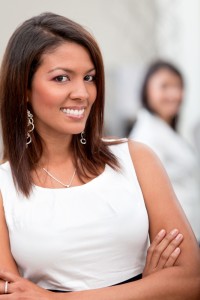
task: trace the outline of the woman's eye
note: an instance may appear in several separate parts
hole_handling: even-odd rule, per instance
[[[95,76],[93,75],[86,75],[84,78],[85,81],[91,82],[95,80]]]
[[[69,80],[67,76],[65,75],[58,75],[60,76],[56,76],[54,79],[55,81],[60,82],[64,82]]]

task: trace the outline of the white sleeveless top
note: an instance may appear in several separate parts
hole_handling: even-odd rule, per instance
[[[39,187],[34,185],[30,196],[27,200],[21,193],[17,192],[13,182],[9,162],[0,165],[0,189],[2,194],[6,220],[8,228],[12,253],[22,276],[46,289],[69,291],[75,291],[105,287],[124,281],[143,272],[148,241],[148,217],[144,201],[128,149],[128,142],[123,144],[110,146],[111,151],[119,158],[122,168],[118,173],[107,165],[103,173],[91,181],[83,185],[69,188],[52,189]]]

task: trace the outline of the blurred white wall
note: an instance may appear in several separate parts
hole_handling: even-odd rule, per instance
[[[199,101],[200,89],[199,81],[200,75],[200,0],[114,0],[110,1],[106,0],[69,0],[36,0],[32,1],[24,0],[8,0],[6,1],[0,0],[0,26],[1,30],[0,41],[0,60],[5,49],[8,39],[17,26],[27,18],[45,11],[51,11],[68,17],[78,22],[86,27],[96,38],[103,53],[106,70],[106,126],[110,134],[123,135],[125,131],[124,128],[126,119],[134,118],[138,107],[138,93],[141,77],[148,63],[157,57],[169,59],[177,65],[184,73],[187,85],[186,96],[181,118],[181,124],[180,129],[189,141],[193,125],[200,117]]]
[[[87,27],[91,33],[93,33],[99,43],[104,55],[105,63],[108,66],[120,66],[126,63],[128,64],[133,63],[143,56],[148,56],[149,43],[153,47],[154,42],[152,32],[154,22],[155,0],[114,0],[110,1],[104,0],[72,0],[60,0],[56,1],[52,0],[36,0],[32,1],[26,0],[8,0],[6,1],[0,0],[0,19],[1,31],[0,58],[2,55],[9,37],[17,26],[26,19],[32,16],[45,11],[50,11],[67,16]],[[144,36],[152,37],[146,46],[141,38],[141,31]]]
[[[182,1],[180,8],[180,18],[182,22],[182,36],[180,50],[180,63],[182,66],[185,76],[187,85],[186,94],[186,99],[183,111],[183,116],[181,125],[183,134],[191,140],[192,136],[191,133],[191,129],[193,129],[198,119],[200,122],[200,56],[200,0],[194,0],[190,2],[189,0]]]

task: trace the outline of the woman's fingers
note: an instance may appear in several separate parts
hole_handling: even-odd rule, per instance
[[[151,262],[152,258],[152,257],[154,253],[155,248],[158,246],[165,236],[166,234],[166,232],[163,228],[156,236],[148,249],[147,254],[146,263],[147,265]]]
[[[8,271],[0,270],[0,294],[8,294],[12,293],[12,285],[21,278],[21,277],[12,273]]]
[[[147,253],[146,262],[143,274],[143,278],[144,277],[152,273],[162,269],[165,268],[170,267],[174,265],[177,259],[180,254],[180,250],[179,246],[183,240],[183,235],[179,233],[177,229],[175,229],[170,232],[167,235],[165,230],[161,230],[155,238],[149,248]]]
[[[4,294],[5,285],[5,281],[4,280],[0,280],[0,294]]]
[[[10,289],[9,286],[10,288],[10,283],[8,281],[0,280],[0,295],[4,295],[10,293]]]
[[[176,250],[178,247],[181,243],[183,240],[183,235],[179,233],[167,246],[162,252],[159,259],[158,263],[156,267],[158,268],[156,269],[161,269],[164,267],[171,266],[173,266],[176,260],[177,259],[176,254],[178,255],[180,254],[179,250]],[[174,253],[175,249],[177,252]],[[166,265],[167,263],[167,266]]]
[[[181,252],[181,250],[178,246],[171,254],[168,260],[167,261],[164,266],[165,268],[170,267],[172,267],[175,263]]]
[[[16,276],[15,274],[8,271],[0,270],[0,276],[1,280],[7,281],[11,282],[9,281],[15,281],[20,278],[17,274]]]
[[[174,229],[164,237],[159,244],[154,247],[153,252],[151,259],[151,265],[154,269],[155,268],[159,265],[160,269],[164,265],[175,248],[179,245],[181,241],[178,239],[175,238],[178,236],[178,230],[176,229]]]

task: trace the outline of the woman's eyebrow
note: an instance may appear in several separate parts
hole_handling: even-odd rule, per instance
[[[48,73],[51,73],[57,70],[66,71],[64,72],[71,73],[75,73],[75,71],[67,68],[59,67],[55,67],[57,68],[54,68],[48,71]],[[96,70],[95,68],[92,68],[88,70],[84,73],[89,73],[93,71],[97,71]]]

